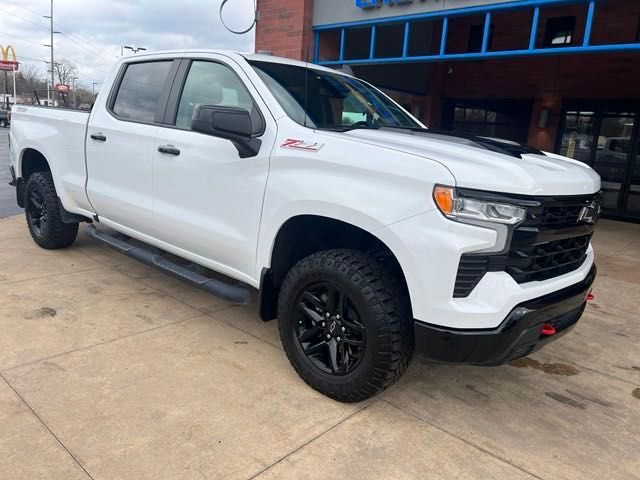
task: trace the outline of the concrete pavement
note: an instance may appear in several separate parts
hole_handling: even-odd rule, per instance
[[[33,245],[21,216],[0,220],[0,459],[0,479],[97,479],[286,478],[507,479],[640,479],[640,358],[637,302],[640,297],[640,226],[602,221],[595,238],[600,273],[596,286],[596,300],[573,332],[531,357],[500,368],[431,366],[418,356],[401,382],[373,400],[355,405],[339,404],[313,391],[296,376],[279,344],[276,322],[261,323],[253,307],[233,306],[95,243],[82,232],[72,249],[48,252]]]

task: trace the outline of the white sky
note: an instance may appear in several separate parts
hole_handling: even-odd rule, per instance
[[[101,82],[120,53],[120,45],[141,46],[153,51],[176,48],[221,48],[252,52],[254,45],[254,32],[240,36],[229,33],[220,22],[218,13],[221,0],[130,0],[54,0],[54,28],[64,33],[54,35],[55,59],[66,58],[77,66],[81,84],[90,89],[92,82]],[[40,44],[49,44],[49,20],[41,17],[49,14],[50,0],[0,0],[0,46],[14,45],[19,61],[39,66],[44,76],[47,65],[42,61],[49,60],[50,50]],[[250,24],[253,16],[254,0],[230,0],[224,11],[224,19],[233,29],[242,30]]]

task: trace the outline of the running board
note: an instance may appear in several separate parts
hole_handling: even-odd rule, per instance
[[[192,284],[206,291],[224,299],[241,304],[249,304],[251,295],[249,289],[241,284],[231,285],[220,280],[207,277],[193,270],[172,261],[166,257],[164,252],[154,247],[146,245],[142,246],[128,243],[129,237],[118,233],[112,234],[99,230],[93,225],[88,225],[87,234],[91,237],[124,254],[139,261]]]

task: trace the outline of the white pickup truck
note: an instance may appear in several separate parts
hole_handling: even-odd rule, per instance
[[[63,248],[73,244],[80,222],[88,222],[87,233],[121,251],[228,299],[246,303],[252,289],[259,289],[259,312],[264,321],[278,318],[282,344],[294,368],[305,381],[320,392],[341,401],[360,401],[381,391],[402,376],[416,348],[434,362],[497,365],[527,355],[571,329],[582,316],[595,274],[594,255],[590,241],[600,210],[600,178],[588,165],[505,140],[431,131],[379,90],[346,73],[270,56],[206,50],[144,54],[120,60],[104,83],[91,112],[29,106],[14,106],[10,136],[11,168],[19,204],[25,207],[27,225],[35,242],[43,248]]]

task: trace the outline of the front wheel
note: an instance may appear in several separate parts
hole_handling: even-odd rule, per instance
[[[4,128],[7,127],[7,124],[6,120],[2,119],[4,120],[0,120],[0,128]]]
[[[76,240],[79,223],[66,223],[62,221],[60,204],[50,172],[37,172],[30,176],[25,186],[25,214],[29,230],[33,240],[41,247],[47,249],[56,249],[68,247]]]
[[[404,372],[412,356],[414,348],[414,332],[408,296],[398,280],[374,257],[355,250],[331,250],[314,254],[298,262],[287,275],[280,292],[279,301],[279,327],[282,343],[290,361],[300,376],[313,388],[330,397],[343,402],[357,402],[371,397],[393,384]]]

